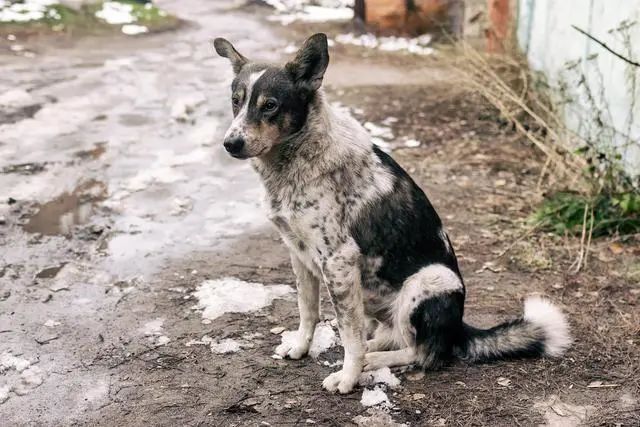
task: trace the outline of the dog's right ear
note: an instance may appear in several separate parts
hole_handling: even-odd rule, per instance
[[[237,75],[245,64],[249,62],[247,58],[246,58],[237,51],[229,41],[223,38],[216,38],[213,42],[214,47],[217,53],[222,57],[228,58],[232,65],[234,73]]]

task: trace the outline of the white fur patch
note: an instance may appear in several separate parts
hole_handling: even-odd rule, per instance
[[[545,354],[550,356],[557,357],[562,355],[572,342],[567,321],[564,315],[559,308],[546,299],[538,297],[530,297],[525,301],[524,312],[524,319],[529,322],[542,328],[545,332]]]
[[[237,115],[233,120],[225,136],[225,139],[231,136],[231,135],[242,134],[246,123],[245,124],[248,109],[254,85],[259,78],[263,75],[266,70],[263,70],[258,72],[253,73],[249,76],[246,89],[245,88],[244,102],[240,110]]]
[[[412,347],[414,342],[412,327],[410,323],[410,316],[414,309],[424,300],[440,294],[450,293],[462,288],[462,283],[456,273],[446,266],[441,264],[433,264],[421,269],[406,280],[397,297],[393,304],[393,340],[397,348]]]

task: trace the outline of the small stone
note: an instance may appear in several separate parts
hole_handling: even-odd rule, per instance
[[[415,400],[421,400],[425,398],[426,396],[425,394],[419,393],[415,393],[417,394],[413,394],[412,399]]]
[[[277,335],[281,334],[285,329],[284,327],[278,326],[280,327],[275,327],[270,330],[270,333]]]
[[[7,221],[6,217],[0,215],[0,225],[6,225]]]

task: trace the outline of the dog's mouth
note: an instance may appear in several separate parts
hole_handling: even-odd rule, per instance
[[[269,148],[270,147],[264,147],[256,154],[252,155],[248,155],[245,153],[229,153],[232,157],[236,159],[243,160],[254,157],[258,157],[265,153]]]

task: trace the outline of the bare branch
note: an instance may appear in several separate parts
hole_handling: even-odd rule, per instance
[[[601,41],[596,38],[590,34],[574,25],[572,25],[573,28],[583,34],[590,39],[595,42],[614,55],[626,62],[636,67],[640,67],[640,63],[634,61],[630,59],[611,49],[608,45]]]

